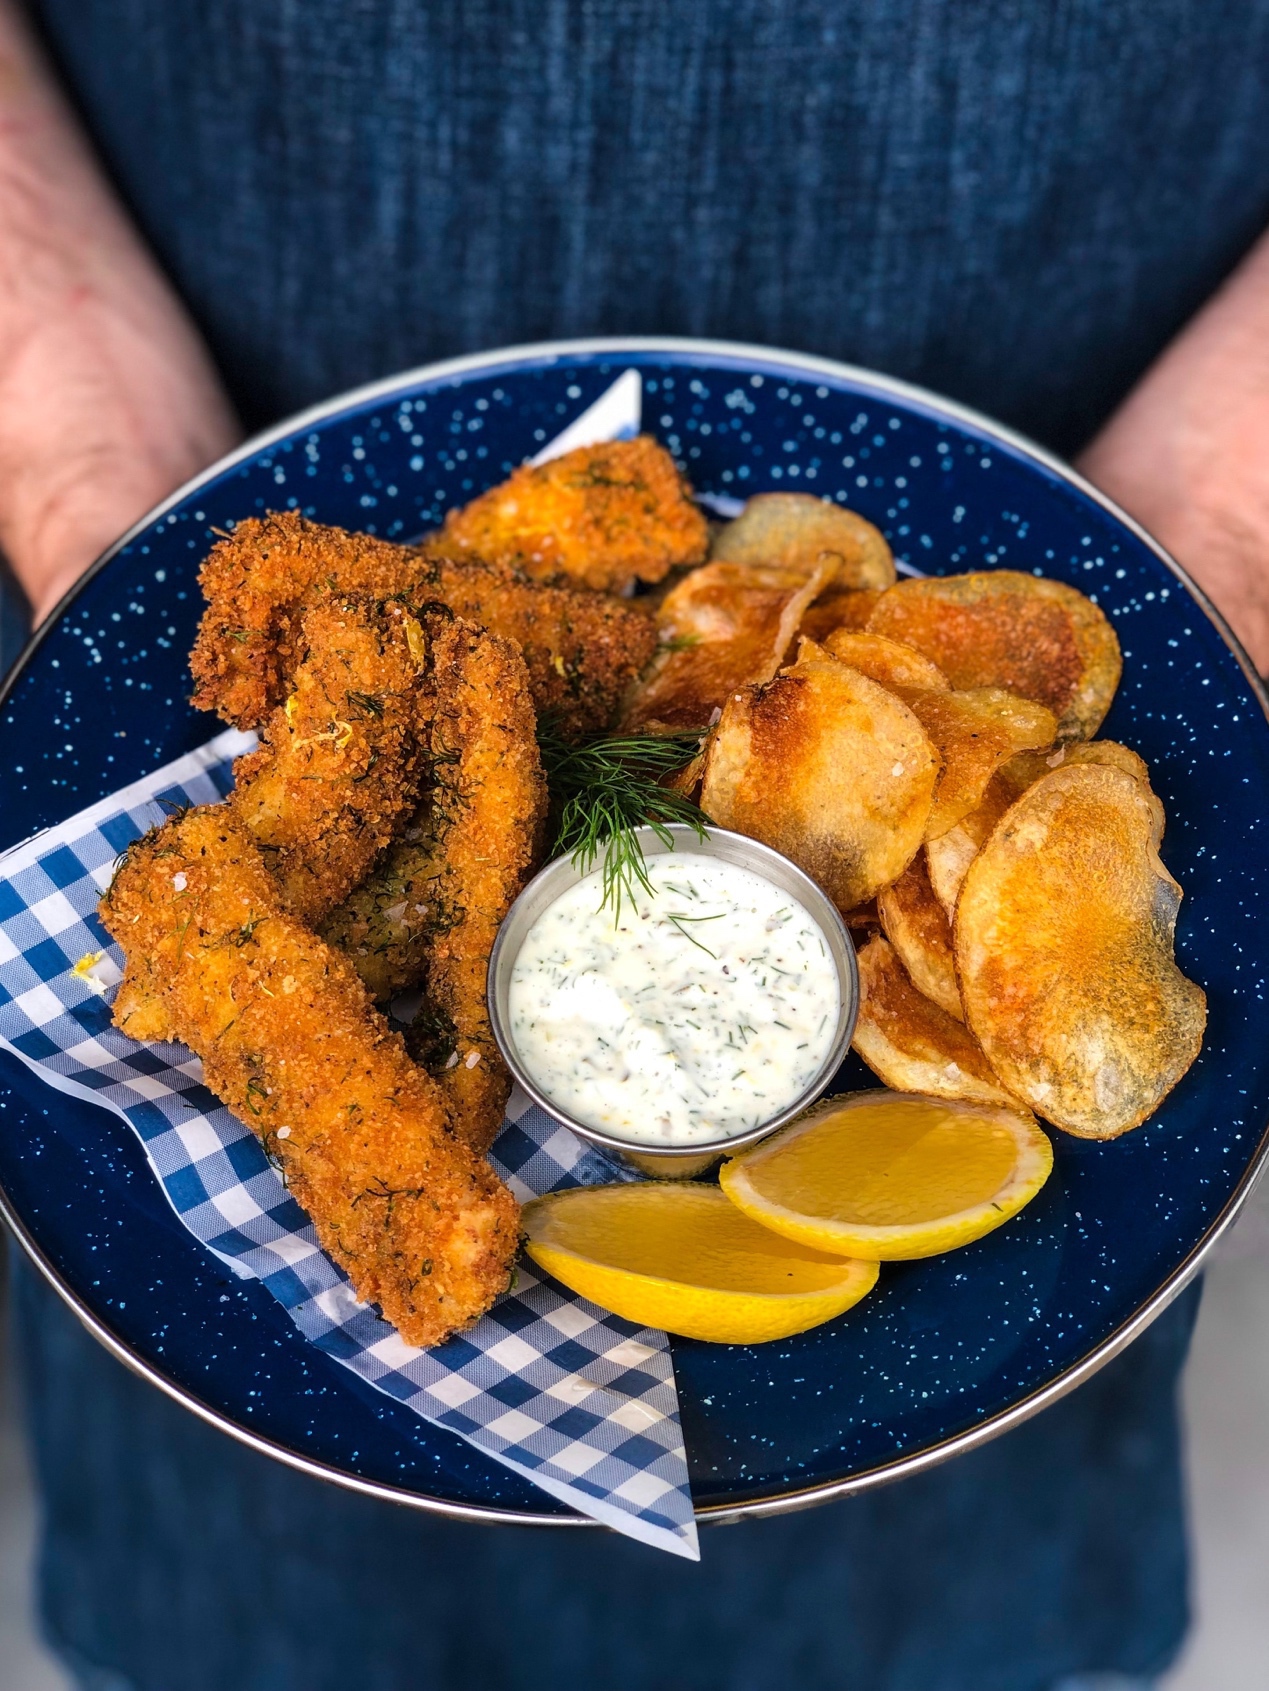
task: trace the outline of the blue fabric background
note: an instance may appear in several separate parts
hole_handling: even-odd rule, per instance
[[[339,389],[428,359],[533,338],[619,332],[733,336],[843,357],[926,383],[1072,452],[1269,221],[1269,0],[646,0],[40,0],[35,11],[120,189],[204,328],[247,423],[260,424]],[[1042,1691],[1076,1671],[1150,1674],[1164,1666],[1185,1628],[1184,1565],[1174,1388],[1197,1303],[1192,1293],[1092,1384],[1024,1428],[943,1469],[845,1505],[707,1534],[699,1571],[593,1532],[538,1534],[440,1523],[323,1488],[237,1448],[126,1375],[28,1278],[18,1298],[48,1526],[42,1572],[46,1622],[88,1686],[165,1691],[557,1691]]]
[[[249,423],[258,423],[367,379],[450,354],[536,338],[594,333],[682,333],[748,339],[856,361],[931,385],[1071,452],[1269,221],[1269,0],[543,0],[37,0],[59,58],[128,200],[204,326]]]
[[[1196,1287],[1081,1391],[992,1444],[913,1480],[813,1512],[705,1531],[698,1566],[599,1531],[495,1528],[434,1520],[320,1485],[231,1442],[123,1370],[26,1270],[16,1300],[48,1524],[41,1578],[55,1639],[97,1691],[609,1691],[1043,1691],[1082,1669],[1145,1676],[1167,1665],[1184,1625],[1185,1563],[1173,1388],[1198,1304]]]

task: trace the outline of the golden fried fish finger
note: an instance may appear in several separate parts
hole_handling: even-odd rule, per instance
[[[609,725],[623,694],[652,657],[657,639],[653,620],[626,602],[581,589],[545,586],[529,581],[509,567],[469,558],[456,562],[371,536],[311,522],[296,511],[246,519],[212,548],[199,575],[208,604],[190,660],[196,685],[193,702],[241,728],[257,728],[286,695],[300,655],[302,614],[307,607],[333,593],[364,593],[381,599],[401,594],[418,605],[433,600],[523,646],[537,708],[558,715],[562,732],[577,736]]]
[[[621,589],[632,580],[659,582],[671,569],[702,562],[708,545],[708,526],[667,451],[647,435],[630,440],[599,443],[576,449],[540,465],[524,464],[509,479],[448,516],[435,546],[455,556],[468,553],[516,566],[532,579],[567,578],[599,590]]]
[[[261,748],[236,762],[232,807],[280,883],[292,911],[307,923],[317,920],[355,888],[390,841],[399,822],[417,803],[424,760],[416,735],[424,639],[420,625],[404,606],[343,597],[307,610],[301,627],[305,654],[294,675],[294,690],[265,727]]]
[[[102,920],[126,951],[126,982],[162,999],[173,1034],[201,1056],[208,1085],[257,1134],[313,1221],[323,1247],[345,1269],[359,1298],[377,1304],[409,1343],[432,1346],[476,1320],[507,1285],[517,1243],[517,1204],[486,1163],[453,1133],[438,1084],[411,1062],[400,1039],[376,1011],[350,963],[305,928],[288,910],[254,843],[225,804],[190,811],[149,834],[129,850],[101,904]]]
[[[522,657],[512,644],[460,620],[441,628],[434,641],[431,683],[436,703],[430,742],[435,784],[405,838],[393,846],[381,866],[323,924],[324,937],[345,951],[379,1000],[424,983],[428,993],[419,1028],[428,1035],[427,1060],[441,1059],[441,1084],[450,1099],[456,1129],[483,1150],[498,1132],[511,1083],[489,1027],[485,991],[488,959],[498,927],[534,866],[545,820],[546,796],[528,677]]]

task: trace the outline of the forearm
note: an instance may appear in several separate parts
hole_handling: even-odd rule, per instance
[[[47,611],[98,553],[150,506],[230,446],[239,430],[198,335],[107,185],[12,0],[0,0],[0,542],[39,617]]]
[[[1227,282],[1160,357],[1080,460],[1080,468],[1142,523],[1179,559],[1225,614],[1262,672],[1269,669],[1269,235],[1264,236]]]

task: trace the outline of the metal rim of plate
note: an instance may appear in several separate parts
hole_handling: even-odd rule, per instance
[[[179,488],[137,522],[94,562],[33,634],[0,689],[1,706],[44,639],[79,593],[123,548],[200,487],[303,428],[327,420],[348,409],[425,383],[584,356],[661,355],[724,359],[765,368],[781,367],[793,376],[827,376],[959,422],[1013,450],[1098,505],[1133,534],[1182,585],[1211,622],[1238,663],[1263,714],[1269,721],[1269,691],[1221,613],[1176,560],[1131,516],[1059,458],[1022,435],[972,409],[916,385],[835,360],[747,343],[672,337],[602,337],[512,346],[435,363],[356,388],[304,411],[255,436]],[[984,1422],[919,1451],[849,1477],[735,1505],[697,1507],[700,1524],[723,1524],[803,1510],[918,1474],[1011,1430],[1074,1390],[1127,1347],[1185,1289],[1240,1212],[1269,1158],[1268,1125],[1236,1190],[1201,1240],[1130,1318],[1055,1379]],[[87,1308],[40,1249],[0,1188],[0,1214],[32,1263],[92,1335],[119,1361],[204,1421],[244,1444],[310,1476],[383,1500],[458,1520],[556,1527],[594,1527],[590,1519],[461,1504],[370,1481],[300,1455],[241,1426],[169,1379],[126,1346]]]

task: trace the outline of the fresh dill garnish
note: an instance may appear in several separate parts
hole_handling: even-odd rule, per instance
[[[668,914],[666,920],[684,937],[692,944],[713,958],[717,959],[717,954],[701,942],[683,925],[684,921],[688,921],[693,919],[673,914]],[[708,920],[712,918],[699,918],[696,920]]]
[[[691,800],[660,782],[686,767],[699,752],[703,730],[665,735],[638,733],[601,735],[576,743],[568,742],[550,719],[539,722],[538,738],[555,820],[554,854],[570,856],[581,874],[589,873],[602,852],[602,907],[611,903],[615,920],[620,914],[622,898],[634,900],[638,888],[651,892],[643,851],[634,831],[642,826],[650,826],[667,848],[673,844],[670,824],[687,824],[704,840],[706,830],[705,817]]]

